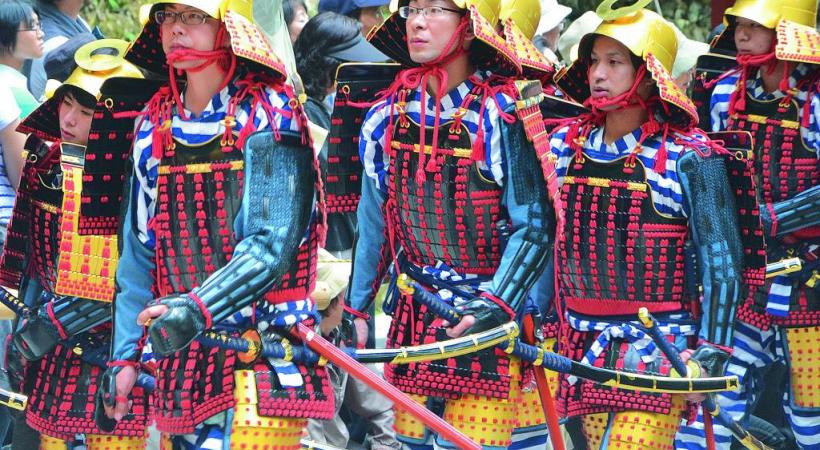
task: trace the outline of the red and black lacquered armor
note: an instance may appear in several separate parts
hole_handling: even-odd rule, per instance
[[[426,173],[426,180],[420,184],[416,180],[419,157],[420,127],[405,116],[399,117],[388,151],[390,162],[388,174],[387,226],[395,236],[395,244],[405,250],[409,263],[419,267],[442,261],[459,273],[492,276],[498,268],[502,252],[498,222],[506,218],[501,210],[501,187],[482,176],[471,156],[472,142],[465,126],[449,122],[441,124],[437,152],[432,156],[432,130],[426,130],[428,159],[435,158],[437,171]],[[486,350],[475,354],[434,362],[387,366],[386,375],[389,381],[406,392],[454,399],[465,393],[505,399],[510,387],[509,360],[501,350]],[[441,320],[405,295],[399,300],[388,336],[388,346],[403,346],[437,342],[448,339]]]
[[[33,137],[29,144],[29,159],[24,168],[2,264],[3,285],[18,287],[22,279],[30,278],[51,294],[55,293],[58,259],[60,255],[60,231],[63,225],[62,220],[63,180],[60,162],[60,142],[48,145]],[[101,433],[94,420],[94,397],[104,368],[85,362],[72,346],[63,342],[39,359],[26,365],[22,391],[29,396],[26,418],[29,425],[41,433],[64,440],[73,440],[76,434]],[[131,413],[118,423],[113,435],[140,437],[144,436],[148,407],[147,395],[140,386],[133,390]],[[109,348],[110,326],[103,326],[82,334],[98,348]],[[35,285],[26,283],[26,288],[33,289]],[[93,301],[78,298],[76,301]]]
[[[557,267],[560,293],[570,311],[596,316],[633,315],[644,305],[653,313],[683,310],[685,302],[684,287],[684,245],[688,232],[687,221],[681,218],[663,217],[654,207],[650,185],[646,181],[642,164],[637,158],[631,175],[624,171],[626,158],[610,163],[599,163],[585,158],[583,164],[570,162],[561,191],[561,200],[566,212],[566,223],[557,240],[558,258],[563,262]]]
[[[174,148],[167,149],[158,168],[157,191],[157,213],[152,224],[156,238],[157,271],[156,296],[189,292],[230,260],[236,243],[234,221],[240,209],[243,185],[243,162],[241,149],[222,147],[219,135],[209,142],[192,148],[174,140]],[[235,351],[204,346],[195,341],[191,346],[159,362],[155,403],[155,415],[160,431],[178,434],[192,433],[196,425],[211,416],[234,406],[234,371],[241,368]],[[298,367],[306,383],[299,389],[281,389],[273,370],[267,362],[260,360],[250,366],[256,371],[259,415],[276,417],[307,417],[330,418],[332,414],[332,392],[322,367],[310,368]],[[299,248],[296,260],[281,281],[264,296],[269,303],[307,299],[314,286],[318,235],[316,225],[311,225],[309,238]]]
[[[790,199],[799,193],[817,184],[820,177],[816,152],[808,146],[801,135],[801,110],[791,92],[781,99],[767,101],[757,100],[747,94],[745,111],[730,116],[727,129],[748,131],[752,134],[754,142],[754,166],[758,199],[762,209],[768,204]],[[806,326],[820,324],[820,300],[809,290],[802,289],[798,279],[793,279],[792,295],[789,316],[781,318],[765,314],[771,282],[767,283],[757,289],[750,290],[750,297],[738,311],[738,318],[766,330],[772,323],[790,326]],[[776,246],[783,248],[789,246],[779,241]]]
[[[566,213],[563,229],[557,231],[557,256],[562,264],[556,265],[559,292],[569,312],[590,316],[599,316],[603,322],[613,316],[635,316],[640,307],[646,307],[653,313],[684,311],[689,309],[684,287],[684,244],[688,235],[687,219],[662,216],[655,208],[650,187],[645,178],[645,168],[637,157],[634,167],[626,167],[629,158],[625,157],[612,162],[600,163],[584,157],[580,165],[577,156],[568,166],[560,194]],[[560,408],[569,416],[632,409],[668,414],[671,410],[670,394],[641,393],[598,386],[583,380],[571,385],[565,376],[561,381]],[[596,339],[598,333],[579,331],[564,323],[559,348],[562,354],[578,362]],[[629,341],[614,339],[593,364],[622,370]],[[630,370],[658,375],[668,375],[669,362],[660,356],[654,363],[646,364],[639,360],[638,365]]]

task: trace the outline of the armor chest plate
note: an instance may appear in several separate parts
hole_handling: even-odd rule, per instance
[[[729,129],[749,131],[754,138],[754,166],[757,177],[758,198],[763,202],[770,203],[790,198],[815,184],[820,177],[816,153],[811,150],[801,136],[799,108],[795,100],[789,97],[777,100],[767,101],[757,100],[747,95],[745,113],[732,115],[729,120]]]
[[[653,312],[681,310],[684,298],[684,244],[688,231],[686,219],[666,217],[656,211],[643,165],[637,158],[632,175],[624,172],[627,157],[605,164],[586,159],[581,166],[571,161],[560,194],[566,213],[566,220],[557,238],[559,257],[563,262],[558,267],[560,288],[570,310],[592,315],[635,314],[639,306],[646,306]]]
[[[471,139],[464,124],[453,128],[451,123],[441,124],[437,153],[432,156],[432,130],[426,130],[426,159],[435,159],[436,172],[427,172],[423,183],[417,183],[416,177],[420,153],[420,127],[409,119],[404,124],[398,123],[389,149],[390,163],[388,170],[388,220],[397,240],[407,253],[410,262],[420,266],[433,265],[440,260],[459,272],[490,275],[495,272],[501,257],[501,239],[498,222],[506,217],[502,215],[500,186],[484,177],[471,157]]]
[[[226,264],[236,243],[234,234],[233,223],[240,206],[243,169],[242,153],[238,150],[223,152],[218,138],[197,147],[187,146],[177,142],[172,157],[164,157],[158,169],[157,192],[157,212],[154,224],[157,254],[159,294],[166,295],[176,292],[187,292],[197,286],[214,271]]]

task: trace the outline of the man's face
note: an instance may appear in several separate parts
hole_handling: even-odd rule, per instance
[[[164,9],[170,16],[160,25],[163,49],[166,55],[174,51],[183,50],[211,51],[215,49],[215,43],[220,24],[218,20],[212,18],[201,10],[186,5],[174,4],[167,4]],[[195,60],[191,61],[179,61],[174,64],[174,68],[182,70],[194,68],[202,64],[203,60]],[[179,14],[189,15],[188,24],[184,23]],[[198,23],[204,18],[204,22]]]
[[[771,52],[776,38],[776,34],[775,30],[767,28],[757,22],[748,19],[737,17],[735,24],[735,31],[734,35],[735,43],[739,55],[762,55]]]
[[[636,72],[631,61],[630,51],[622,44],[611,38],[604,36],[597,36],[591,52],[588,76],[591,97],[595,99],[611,99],[629,91],[635,82]]]
[[[62,141],[84,146],[87,145],[88,137],[94,112],[93,108],[88,108],[82,105],[74,96],[71,92],[67,92],[63,97],[58,110],[59,119]]]
[[[427,63],[435,60],[441,56],[454,34],[462,19],[463,15],[456,12],[441,9],[437,14],[433,14],[428,10],[427,15],[421,13],[411,14],[406,20],[407,45],[410,57],[415,63]],[[415,8],[421,8],[440,7],[455,10],[459,10],[452,0],[411,0],[409,6]],[[448,54],[455,50],[455,44],[449,49]]]

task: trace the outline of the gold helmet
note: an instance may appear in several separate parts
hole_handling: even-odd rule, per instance
[[[501,0],[500,18],[504,36],[508,45],[515,53],[522,68],[523,75],[527,78],[541,79],[554,73],[554,64],[542,52],[538,50],[532,42],[541,16],[540,0]]]
[[[520,72],[520,66],[513,50],[509,48],[504,40],[496,31],[496,25],[499,19],[500,0],[453,0],[457,7],[468,11],[469,18],[476,39],[471,46],[470,53],[475,56],[474,60],[479,67],[491,70],[496,73],[513,75]],[[391,15],[379,26],[374,28],[368,35],[368,40],[380,51],[394,60],[406,66],[413,66],[418,65],[410,58],[406,43],[405,19],[401,18],[398,13],[399,8],[408,4],[410,0],[391,0],[390,7]]]
[[[671,106],[672,115],[668,119],[684,126],[697,124],[697,114],[695,106],[683,91],[674,83],[671,74],[677,51],[677,40],[674,29],[671,24],[654,12],[642,8],[652,0],[642,0],[633,5],[615,10],[610,9],[615,0],[606,0],[596,12],[604,20],[593,32],[583,37],[579,46],[578,59],[570,66],[557,75],[557,83],[569,96],[580,102],[584,102],[590,95],[588,77],[589,59],[596,36],[607,36],[624,45],[634,55],[643,60],[649,73],[657,85],[660,98]]]
[[[138,66],[158,74],[167,73],[168,67],[161,43],[160,28],[155,19],[154,14],[163,4],[178,4],[190,6],[201,10],[212,17],[224,23],[231,42],[231,49],[241,62],[257,65],[256,69],[278,77],[286,77],[286,70],[261,27],[255,23],[253,16],[253,0],[156,0],[142,6],[140,10],[140,19],[144,27],[125,57]]]
[[[508,20],[512,21],[518,28],[526,39],[532,40],[534,36],[540,20],[541,14],[541,9],[540,0],[501,0],[500,9],[500,19],[502,23]]]
[[[77,66],[64,82],[49,80],[46,91],[48,99],[27,117],[18,128],[21,132],[34,133],[42,139],[52,141],[60,138],[59,116],[58,111],[63,92],[70,87],[77,88],[87,93],[96,100],[100,99],[104,83],[113,78],[131,78],[140,79],[144,78],[142,72],[134,65],[123,58],[130,44],[126,41],[115,39],[102,39],[87,43],[77,50],[74,57]]]
[[[820,44],[820,36],[816,29],[818,4],[817,0],[736,0],[735,4],[725,11],[724,20],[726,28],[714,42],[712,46],[733,52],[736,51],[734,39],[735,22],[738,17],[754,21],[767,28],[777,30],[777,44],[775,50],[775,54],[778,59],[797,62],[820,63],[820,58],[817,54],[817,49]]]

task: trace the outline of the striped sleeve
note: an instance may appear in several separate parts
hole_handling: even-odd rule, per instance
[[[484,129],[484,152],[485,156],[484,163],[484,167],[478,166],[497,184],[503,187],[504,180],[504,176],[507,172],[507,163],[504,157],[504,151],[502,144],[500,127],[503,125],[501,116],[498,107],[502,110],[506,109],[507,105],[512,103],[513,99],[503,94],[496,95],[496,102],[489,98],[485,99],[486,105],[482,122],[482,126]]]
[[[359,146],[360,159],[364,167],[365,174],[376,182],[377,187],[382,191],[386,191],[385,177],[388,164],[388,155],[384,150],[385,134],[389,121],[389,115],[388,100],[383,100],[372,107],[368,112],[363,123],[360,135]]]
[[[809,146],[814,149],[818,159],[820,162],[820,92],[815,92],[811,97],[809,125],[807,132],[804,134],[806,137],[806,141]]]
[[[726,130],[727,126],[729,110],[729,100],[732,94],[737,88],[737,84],[739,79],[739,75],[729,76],[718,82],[714,88],[710,101],[711,131],[717,132],[718,131]]]

